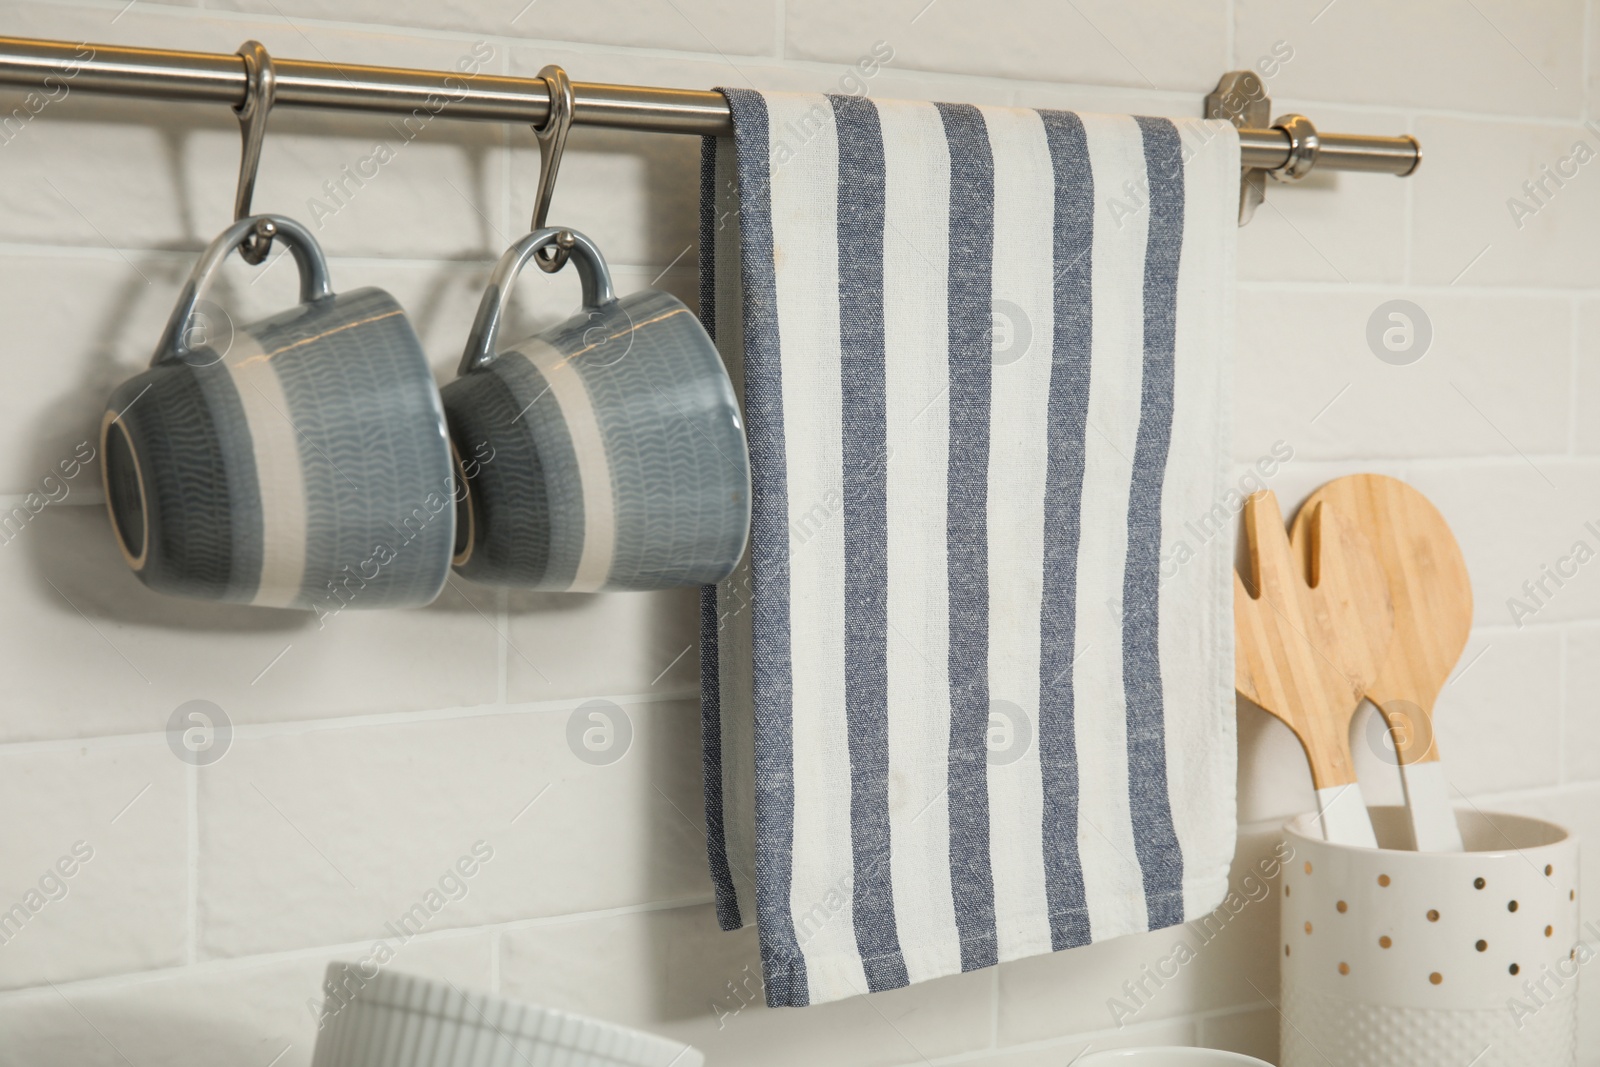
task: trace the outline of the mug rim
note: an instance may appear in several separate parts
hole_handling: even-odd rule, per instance
[[[458,514],[458,524],[453,536],[455,542],[465,544],[460,553],[456,553],[453,544],[451,566],[455,568],[466,563],[474,553],[476,526],[474,499],[469,481],[465,473],[464,465],[453,437],[447,433],[453,471],[462,496],[461,511],[465,513],[465,532],[460,527],[460,519]]]
[[[134,572],[142,572],[148,561],[150,549],[150,515],[147,492],[139,455],[120,413],[107,410],[103,415],[100,435],[101,453],[101,481],[110,523],[120,551],[125,561]],[[140,551],[137,555],[129,551],[122,524],[114,507],[110,484],[110,456],[109,439],[111,426],[115,426],[121,435],[133,464],[134,475],[139,494],[141,528]]]

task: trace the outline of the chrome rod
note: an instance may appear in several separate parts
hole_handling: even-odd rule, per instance
[[[1319,133],[1320,148],[1315,165],[1317,169],[1356,171],[1408,176],[1421,163],[1421,148],[1415,138],[1409,136],[1395,137],[1353,134]],[[1242,165],[1251,169],[1276,170],[1289,163],[1291,138],[1283,129],[1265,129],[1239,129]]]
[[[456,119],[542,125],[550,107],[543,79],[381,67],[275,58],[277,85],[274,107],[333,109],[396,115],[425,113]],[[245,99],[246,74],[243,57],[230,53],[209,53],[0,37],[0,85],[46,89],[64,82],[74,91],[237,106]],[[726,136],[732,129],[728,106],[720,92],[575,82],[574,123],[649,132]],[[1316,168],[1409,175],[1421,158],[1415,138],[1323,133]],[[1289,163],[1292,141],[1282,129],[1240,129],[1243,166],[1273,171]]]
[[[542,125],[550,107],[543,79],[328,63],[273,57],[278,77],[274,107],[333,109],[406,116],[421,110],[456,119]],[[40,88],[63,83],[75,91],[236,106],[244,101],[246,80],[243,58],[235,55],[0,37],[0,85]],[[575,123],[647,131],[718,135],[731,133],[731,117],[724,97],[716,91],[654,88],[577,82],[575,86]]]

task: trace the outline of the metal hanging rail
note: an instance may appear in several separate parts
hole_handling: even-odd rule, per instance
[[[353,65],[276,58],[276,106],[405,115],[421,109],[454,119],[542,125],[550,112],[548,85],[543,79]],[[239,55],[0,37],[0,85],[43,88],[66,80],[73,91],[238,106],[245,103],[248,79],[245,59]],[[1239,131],[1243,167],[1298,176],[1315,168],[1408,175],[1419,164],[1421,151],[1415,138],[1319,133],[1306,122],[1301,129],[1241,127]],[[653,132],[710,135],[731,134],[731,119],[725,99],[716,91],[573,82],[575,124]],[[1238,123],[1248,112],[1236,109],[1226,116]],[[1266,100],[1258,80],[1254,103]],[[1237,72],[1228,78],[1255,78],[1251,72]]]

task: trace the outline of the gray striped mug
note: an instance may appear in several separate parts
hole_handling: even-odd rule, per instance
[[[689,309],[668,293],[648,289],[617,299],[604,259],[587,236],[547,227],[525,236],[502,255],[484,295],[457,377],[442,392],[461,480],[467,487],[458,509],[455,566],[463,576],[487,583],[557,591],[642,590],[713,583],[729,575],[744,551],[750,518],[749,462],[738,401],[714,344]],[[582,282],[583,309],[556,327],[497,351],[503,312],[517,274],[533,254],[559,240],[568,250]]]
[[[453,471],[441,402],[417,336],[400,306],[382,289],[365,288],[334,295],[321,249],[302,225],[282,216],[258,216],[238,221],[215,239],[193,267],[149,368],[114,390],[101,423],[102,475],[113,530],[125,560],[146,585],[159,591],[213,600],[315,611],[321,619],[344,609],[421,605],[435,598],[448,576],[454,535]],[[292,309],[232,330],[227,345],[200,343],[196,335],[197,307],[217,270],[258,222],[268,219],[300,268],[300,303]]]

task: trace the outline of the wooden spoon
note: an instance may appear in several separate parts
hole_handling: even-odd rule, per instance
[[[1375,553],[1355,525],[1342,520],[1333,504],[1314,505],[1308,523],[1310,568],[1302,566],[1293,553],[1274,494],[1267,490],[1250,496],[1243,513],[1251,573],[1248,583],[1235,572],[1236,690],[1287,724],[1299,739],[1309,761],[1325,840],[1376,848],[1375,836],[1355,775],[1349,740],[1350,722],[1381,665],[1392,625],[1384,574]]]
[[[1385,572],[1393,616],[1393,638],[1388,656],[1366,694],[1383,714],[1395,743],[1415,844],[1419,851],[1461,851],[1463,847],[1433,731],[1433,706],[1468,641],[1473,612],[1470,579],[1461,552],[1444,518],[1420,492],[1396,479],[1373,473],[1339,478],[1321,487],[1305,502],[1295,520],[1291,540],[1303,552],[1308,528],[1318,507],[1331,505],[1362,530],[1377,552]]]

